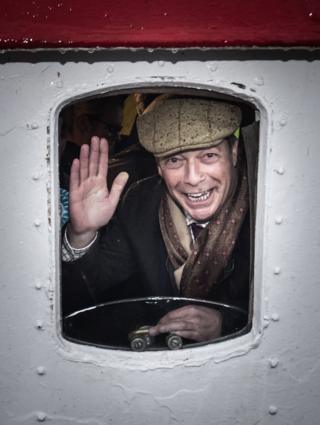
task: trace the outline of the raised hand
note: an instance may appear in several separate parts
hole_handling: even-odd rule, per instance
[[[108,160],[108,143],[106,139],[94,136],[91,140],[91,145],[82,145],[80,153],[80,158],[74,160],[71,168],[69,204],[71,221],[68,228],[68,235],[71,245],[75,248],[79,248],[88,244],[93,238],[97,230],[108,223],[114,214],[122,192],[129,177],[127,173],[122,172],[114,179],[110,192],[107,186]]]
[[[172,332],[182,337],[200,342],[215,339],[221,335],[222,317],[219,311],[207,307],[195,305],[188,305],[171,311],[161,318],[157,325],[150,328],[149,332],[152,337],[162,333],[168,333]]]

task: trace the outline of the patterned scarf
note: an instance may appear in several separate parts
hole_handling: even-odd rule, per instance
[[[180,294],[185,297],[207,298],[213,286],[219,283],[230,260],[235,244],[248,209],[248,185],[245,165],[241,161],[238,165],[238,176],[231,194],[220,210],[216,213],[207,226],[201,232],[193,244],[186,224],[185,215],[166,192],[163,196],[160,203],[159,215],[160,227],[170,261],[174,267],[176,282],[180,290]]]

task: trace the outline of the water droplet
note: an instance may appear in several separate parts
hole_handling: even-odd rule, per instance
[[[279,314],[277,313],[273,313],[271,316],[272,321],[276,322],[280,320]]]
[[[161,60],[159,60],[158,63],[159,66],[162,67],[165,65],[165,62]]]
[[[39,125],[37,123],[33,122],[31,123],[27,123],[26,126],[27,129],[30,130],[38,129],[39,127]]]
[[[169,14],[167,12],[163,12],[162,14],[163,16],[167,16]]]
[[[268,328],[270,323],[269,320],[264,320],[263,324],[263,328],[266,329]]]
[[[173,48],[172,50],[171,48],[171,52],[174,54],[175,54],[179,51],[178,50],[177,48]]]
[[[36,227],[40,227],[41,223],[42,222],[38,219],[35,219],[34,222],[34,226]]]
[[[219,68],[215,65],[207,65],[207,69],[208,68],[210,72],[214,72]]]
[[[287,122],[287,117],[285,116],[283,116],[279,121],[280,126],[282,127],[286,126]]]
[[[114,68],[113,65],[109,65],[107,68],[107,72],[111,74],[112,73],[114,72]]]
[[[50,85],[58,88],[62,88],[64,85],[63,81],[60,77],[58,80],[50,82]]]
[[[275,172],[280,175],[284,175],[285,171],[284,167],[283,166],[279,166],[276,170],[275,168]]]
[[[154,51],[154,49],[153,48],[149,48],[147,49],[148,53],[153,53]]]
[[[255,77],[254,79],[254,83],[259,86],[263,86],[264,84],[264,78],[260,76],[261,77]]]
[[[279,225],[283,223],[283,217],[279,216],[278,215],[275,219],[275,223]]]

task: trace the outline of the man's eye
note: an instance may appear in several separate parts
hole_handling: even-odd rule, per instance
[[[205,160],[209,160],[216,159],[218,156],[218,154],[213,152],[209,152],[205,154],[204,157]]]
[[[166,160],[166,166],[169,168],[176,168],[180,166],[182,162],[182,159],[178,157],[171,157]]]

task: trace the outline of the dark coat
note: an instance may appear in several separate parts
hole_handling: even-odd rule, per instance
[[[180,296],[179,291],[176,285],[171,264],[168,258],[165,246],[161,234],[158,217],[160,200],[165,188],[158,175],[141,181],[133,185],[123,199],[115,217],[100,233],[99,239],[84,256],[75,262],[64,263],[62,267],[63,277],[62,287],[63,293],[63,308],[64,314],[95,304],[103,302],[116,298],[125,298],[139,296]],[[210,296],[212,300],[234,305],[247,309],[249,297],[249,280],[250,246],[249,217],[247,217],[243,225],[230,262],[220,283],[216,285]]]

